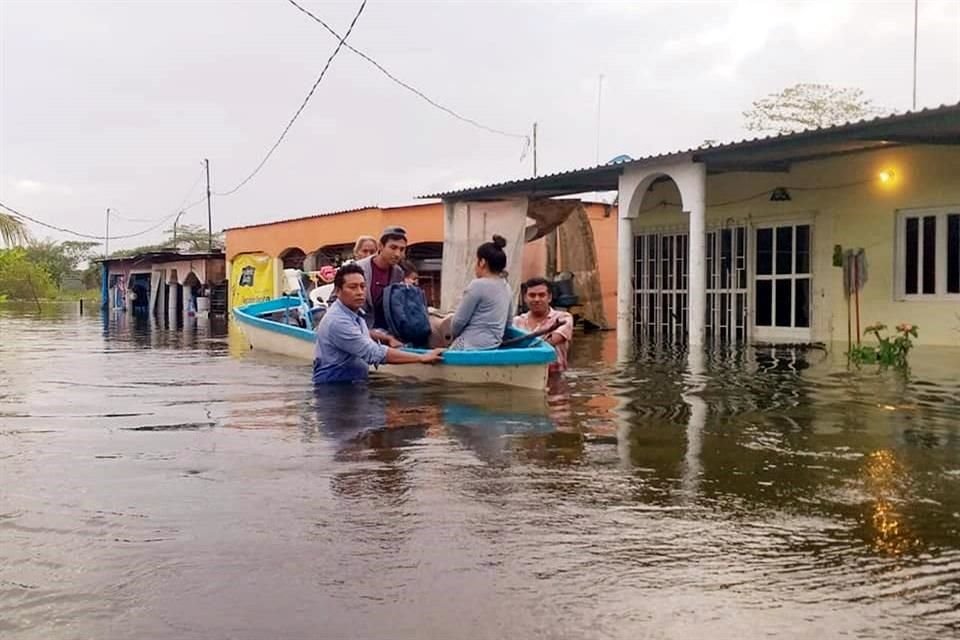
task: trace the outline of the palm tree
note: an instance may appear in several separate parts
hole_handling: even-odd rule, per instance
[[[0,244],[8,246],[13,246],[26,243],[29,239],[29,235],[26,227],[21,219],[11,214],[0,212]]]

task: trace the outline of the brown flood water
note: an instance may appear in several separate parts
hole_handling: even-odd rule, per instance
[[[633,363],[617,365],[614,335],[576,336],[570,373],[547,399],[500,390],[429,387],[383,381],[362,389],[313,392],[307,365],[248,351],[240,338],[216,323],[172,331],[122,320],[109,326],[69,309],[46,309],[43,315],[0,305],[0,639],[24,639],[579,638],[946,638],[960,635],[960,349],[919,349],[909,376],[848,369],[840,353],[745,350],[710,354],[703,375],[690,375],[683,354],[641,354]]]

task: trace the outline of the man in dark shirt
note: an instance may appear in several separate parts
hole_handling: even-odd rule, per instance
[[[392,347],[400,347],[401,343],[389,335],[383,307],[383,291],[388,285],[403,281],[404,275],[399,263],[405,259],[407,243],[406,231],[401,227],[387,227],[381,234],[378,253],[360,260],[355,263],[363,269],[366,281],[368,282],[366,302],[363,307],[366,323],[370,331],[370,335],[376,340]]]

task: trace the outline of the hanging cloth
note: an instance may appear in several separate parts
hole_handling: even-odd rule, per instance
[[[844,295],[848,298],[855,293],[862,291],[867,281],[867,264],[866,255],[864,249],[860,248],[858,249],[845,251],[843,255]]]

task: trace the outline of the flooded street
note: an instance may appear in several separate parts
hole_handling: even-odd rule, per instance
[[[573,370],[548,398],[494,389],[452,389],[379,381],[365,389],[313,391],[306,364],[249,351],[236,329],[215,323],[175,332],[121,320],[109,326],[73,310],[0,308],[0,637],[7,639],[154,638],[202,639],[399,638],[949,638],[960,632],[960,350],[917,348],[910,375],[849,370],[841,353],[754,350],[708,355],[703,373],[691,374],[684,354],[642,354],[630,365],[617,365],[614,334],[578,335],[571,354]]]

